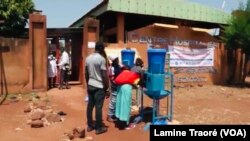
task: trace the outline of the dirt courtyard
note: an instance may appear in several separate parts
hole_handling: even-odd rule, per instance
[[[18,96],[18,101],[8,100],[2,105],[0,105],[0,141],[61,141],[64,133],[76,127],[81,126],[86,127],[86,106],[87,104],[84,100],[87,91],[80,86],[76,85],[68,89],[59,90],[56,88],[50,90],[46,93],[38,93],[41,100],[46,99],[55,111],[62,111],[67,114],[62,122],[55,123],[41,128],[31,128],[27,123],[27,114],[24,113],[24,108],[30,102],[22,97],[24,96]],[[250,88],[237,88],[221,86],[202,86],[200,87],[196,86],[192,87],[174,88],[174,111],[173,118],[175,123],[184,124],[250,124]],[[108,127],[108,133],[97,135],[93,132],[86,132],[86,136],[90,136],[93,137],[94,141],[139,141],[149,141],[149,131],[144,131],[145,122],[142,122],[136,125],[135,129],[125,130],[120,130],[112,123],[105,121],[106,117],[109,99],[107,99],[103,108],[104,114],[103,116],[104,122]],[[145,98],[145,105],[150,107],[152,102],[149,98]],[[161,107],[166,107],[164,102],[161,101]]]

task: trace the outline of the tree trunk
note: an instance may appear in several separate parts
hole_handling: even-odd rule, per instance
[[[234,82],[235,74],[235,70],[234,72],[236,65],[237,52],[236,49],[234,50],[227,50],[228,65],[228,72],[229,76],[227,82],[227,84],[232,84],[233,80]]]
[[[243,81],[244,71],[244,67],[243,69],[245,62],[244,63],[245,59],[244,61],[244,55],[243,51],[239,52],[241,53],[240,56],[240,61],[239,68],[240,66],[239,73],[239,82],[238,82],[242,87],[243,83],[242,84]]]
[[[234,71],[234,80],[233,78],[234,85],[239,85],[241,84],[242,74],[243,74],[242,71],[243,69],[242,68],[243,64],[242,51],[239,47],[237,50],[236,48],[235,55],[235,65],[232,71]]]
[[[249,72],[248,62],[249,60],[249,55],[247,54],[245,54],[245,60],[243,68],[243,75],[241,83],[244,87],[245,85],[245,81],[246,77]]]

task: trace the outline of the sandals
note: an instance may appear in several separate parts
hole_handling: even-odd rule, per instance
[[[127,126],[129,127],[124,128],[127,130],[132,129],[136,127],[136,125],[132,123],[131,123]]]

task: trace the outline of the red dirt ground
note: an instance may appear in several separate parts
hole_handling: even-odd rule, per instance
[[[250,104],[250,88],[236,88],[221,86],[204,86],[200,87],[195,87],[175,88],[174,93],[174,120],[179,122],[182,124],[250,124],[250,114],[249,110]],[[76,127],[81,126],[86,127],[86,103],[84,100],[86,92],[81,86],[73,86],[69,89],[59,90],[55,88],[47,92],[50,103],[55,111],[59,111],[61,110],[67,113],[63,122],[53,124],[49,126],[40,128],[30,128],[30,126],[26,124],[27,118],[27,114],[23,113],[24,108],[28,103],[27,99],[16,102],[7,101],[2,105],[0,107],[0,141],[61,141],[63,134],[67,131],[71,130]],[[112,123],[107,122],[104,120],[104,123],[109,127],[108,132],[100,135],[95,135],[94,132],[86,133],[89,136],[93,137],[95,141],[149,141],[149,131],[143,131],[145,124],[144,122],[137,124],[136,128],[129,130],[120,130]],[[109,99],[105,101],[103,120],[106,116]],[[145,105],[150,106],[152,102],[149,98],[145,98]],[[46,93],[37,93],[41,98],[45,97]],[[164,107],[165,103],[161,102],[161,107]]]

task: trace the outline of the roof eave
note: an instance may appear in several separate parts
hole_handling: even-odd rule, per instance
[[[103,0],[102,2],[88,12],[84,15],[69,26],[70,27],[82,27],[83,25],[83,20],[87,17],[96,17],[107,11],[107,8],[108,0]]]
[[[220,24],[227,24],[228,20],[230,19],[231,15],[226,13],[222,10],[210,7],[200,4],[191,2],[179,1],[178,0],[172,1],[159,0],[157,1],[162,3],[160,5],[151,0],[139,1],[140,2],[136,1],[125,0],[121,1],[113,0],[109,0],[108,6],[108,10],[111,11],[116,12],[129,13],[145,15],[157,16],[169,18],[173,18],[187,20],[194,21],[211,23]],[[179,8],[176,8],[177,3],[178,1],[178,4]],[[166,6],[161,6],[163,5],[168,5]]]

